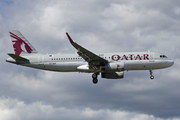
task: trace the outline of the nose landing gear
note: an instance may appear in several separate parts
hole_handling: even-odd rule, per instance
[[[149,70],[150,72],[150,76],[151,74],[150,79],[154,79],[154,76],[152,75],[153,73],[151,69]]]

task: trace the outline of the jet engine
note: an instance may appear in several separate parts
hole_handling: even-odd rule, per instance
[[[103,78],[112,79],[120,79],[124,78],[124,71],[120,71],[122,72],[113,72],[101,73],[101,77]]]
[[[123,71],[124,69],[124,63],[122,62],[119,62],[115,63],[108,63],[104,66],[101,66],[101,70],[108,71]]]

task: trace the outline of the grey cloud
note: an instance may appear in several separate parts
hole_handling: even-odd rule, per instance
[[[0,116],[0,119],[5,119],[3,120],[10,119],[17,119],[21,118],[27,120],[33,119],[36,120],[44,119],[46,120],[50,119],[54,120],[59,119],[72,119],[77,120],[82,118],[86,120],[91,120],[102,119],[106,120],[111,119],[135,119],[144,120],[142,119],[150,120],[159,119],[157,120],[162,120],[161,118],[157,118],[151,115],[142,114],[133,112],[121,111],[111,111],[107,109],[95,110],[89,109],[91,108],[79,109],[76,108],[70,109],[62,107],[54,108],[53,106],[45,104],[42,102],[34,102],[30,104],[26,104],[22,101],[16,99],[8,98],[1,98],[0,101],[0,112],[4,114],[8,113],[8,116]],[[171,120],[175,120],[177,119],[173,119]]]
[[[179,69],[180,65],[179,56],[179,3],[178,1],[141,1],[137,2],[131,1],[121,1],[117,0],[109,1],[100,0],[100,1],[93,0],[85,2],[81,0],[75,1],[27,1],[18,0],[8,5],[2,6],[0,10],[0,22],[1,26],[0,33],[0,65],[1,63],[0,76],[1,80],[0,87],[0,113],[4,113],[3,108],[6,108],[13,118],[28,119],[94,119],[156,119],[179,119],[179,91]],[[67,53],[71,53],[76,51],[69,43],[64,32],[69,32],[73,39],[81,45],[94,52],[113,52],[136,51],[145,51],[150,50],[164,53],[169,57],[175,60],[174,66],[170,68],[161,70],[154,70],[155,80],[153,81],[149,80],[149,71],[133,71],[125,72],[125,78],[120,80],[109,80],[99,78],[99,83],[96,85],[92,84],[91,74],[77,73],[57,73],[46,71],[37,70],[10,64],[5,62],[7,52],[13,52],[12,44],[8,32],[9,29],[19,29],[38,51],[42,53],[54,53],[58,52]],[[10,115],[2,114],[4,119],[11,119]],[[29,118],[25,117],[29,115]]]

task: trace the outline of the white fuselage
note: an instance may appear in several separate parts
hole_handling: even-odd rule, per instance
[[[77,54],[45,54],[47,55],[39,54],[37,51],[21,33],[17,30],[11,30],[9,31],[12,42],[15,54],[11,53],[7,54],[12,58],[7,58],[6,61],[12,63],[20,65],[39,69],[52,71],[63,72],[81,72],[92,73],[93,82],[95,85],[98,81],[97,77],[101,72],[101,76],[102,78],[113,79],[120,79],[124,78],[124,71],[127,70],[149,70],[150,74],[150,79],[154,79],[154,76],[152,74],[152,70],[166,68],[171,66],[175,63],[172,60],[168,59],[165,55],[148,51],[149,52],[136,52],[106,53],[96,54],[90,51],[73,41],[73,40],[69,35],[67,32],[66,34],[72,46],[77,50]]]
[[[30,61],[28,63],[26,62],[22,62],[16,63],[18,62],[11,58],[9,58],[5,61],[9,62],[24,66],[40,69],[52,71],[63,72],[94,72],[94,69],[90,69],[88,66],[88,63],[81,57],[76,54],[45,54],[47,55],[39,54],[32,54],[34,55],[22,56],[22,57],[26,58]],[[173,65],[174,63],[172,60],[163,55],[159,53],[149,52],[127,52],[123,53],[110,53],[96,54],[103,58],[109,61],[109,63],[125,64],[124,65],[124,70],[141,70],[160,69],[169,67]]]

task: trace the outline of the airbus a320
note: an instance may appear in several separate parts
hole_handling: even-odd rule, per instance
[[[94,84],[99,83],[97,78],[100,73],[102,78],[113,79],[120,79],[124,78],[124,71],[135,70],[149,70],[150,74],[150,79],[154,79],[153,73],[152,70],[166,68],[172,66],[174,63],[174,61],[166,57],[164,54],[153,52],[147,51],[149,52],[128,52],[106,53],[94,53],[86,49],[75,42],[73,40],[69,35],[70,34],[66,33],[69,40],[72,46],[77,49],[77,54],[41,54],[37,52],[37,51],[28,41],[18,30],[11,30],[9,31],[15,53],[8,53],[8,55],[12,58],[7,58],[6,61],[15,64],[28,67],[40,69],[45,70],[61,72],[77,72],[92,73],[92,80]]]

